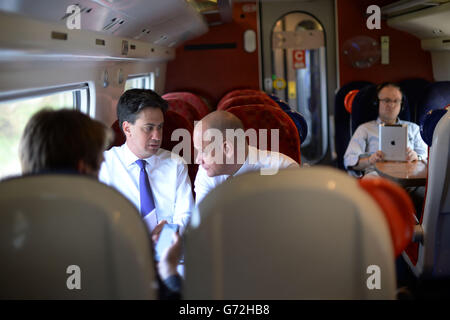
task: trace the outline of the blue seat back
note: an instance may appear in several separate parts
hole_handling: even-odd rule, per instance
[[[443,108],[449,104],[450,104],[450,81],[442,81],[440,82],[435,82],[426,87],[420,100],[417,111],[417,120],[419,124],[423,122],[425,116],[430,110],[439,109]]]
[[[306,139],[308,135],[308,127],[307,122],[303,115],[300,113],[290,108],[290,106],[285,102],[281,100],[275,100],[274,97],[271,97],[282,108],[284,112],[286,112],[296,125],[298,133],[299,133],[300,142],[303,143]]]
[[[407,79],[399,82],[400,88],[401,86],[402,91],[407,98],[409,106],[410,112],[410,121],[414,122],[420,125],[417,114],[419,103],[426,88],[430,85],[429,81],[419,78],[413,79]]]

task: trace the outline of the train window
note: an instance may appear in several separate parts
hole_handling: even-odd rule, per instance
[[[44,108],[58,109],[67,108],[76,109],[89,114],[89,97],[88,86],[83,84],[68,87],[47,89],[35,91],[7,94],[0,96],[0,108],[2,111],[0,114],[0,179],[7,177],[21,174],[21,168],[19,158],[19,144],[22,133],[26,124],[33,114]]]
[[[312,164],[320,161],[326,153],[328,140],[327,123],[326,53],[325,49],[324,30],[320,22],[309,14],[301,12],[293,12],[285,15],[276,22],[272,30],[272,65],[274,85],[273,93],[287,102],[295,110],[301,113],[305,118],[308,125],[308,135],[306,140],[302,142],[302,161]]]
[[[153,72],[145,75],[135,75],[129,76],[126,82],[125,87],[125,91],[131,89],[150,89],[154,90],[154,76]]]

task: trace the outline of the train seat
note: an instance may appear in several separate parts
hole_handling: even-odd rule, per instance
[[[111,148],[115,146],[120,146],[125,143],[126,139],[125,135],[120,127],[119,122],[117,119],[112,125],[111,128],[113,130],[114,134],[114,139],[110,147]]]
[[[297,111],[292,110],[290,107],[287,103],[281,100],[277,100],[279,101],[274,100],[275,101],[276,101],[281,108],[292,119],[297,128],[298,134],[299,132],[300,143],[302,143],[306,140],[308,133],[308,127],[307,122],[303,115]]]
[[[163,139],[162,138],[161,148],[174,152],[180,156],[183,157],[187,164],[192,190],[194,190],[193,185],[198,169],[198,164],[195,164],[194,157],[194,150],[192,142],[193,131],[194,127],[192,122],[191,124],[187,119],[172,110],[167,110],[164,116]],[[190,142],[185,145],[190,147],[190,153],[191,154],[184,154],[184,149],[178,150],[174,150],[174,148],[187,138]],[[172,136],[175,130],[184,128],[184,132],[180,132],[180,135],[176,135]],[[189,152],[189,150],[185,151]],[[195,192],[194,195],[195,198]]]
[[[219,105],[217,106],[217,110],[226,110],[226,111],[230,108],[238,106],[258,104],[262,104],[270,106],[281,109],[279,105],[274,101],[266,95],[265,94],[263,95],[258,95],[238,96],[232,97],[224,101]]]
[[[194,121],[199,121],[201,118],[200,114],[195,107],[194,107],[189,103],[183,100],[176,98],[166,98],[165,100],[168,102],[169,106],[169,110],[176,112],[186,118],[190,123],[194,124]]]
[[[254,129],[257,131],[257,147],[264,150],[265,149],[272,150],[271,139],[272,141],[271,129],[279,129],[279,150],[276,150],[290,157],[299,163],[301,163],[300,140],[298,132],[294,122],[292,120],[281,108],[273,108],[272,106],[260,105],[247,105],[230,108],[227,111],[238,117],[243,123],[245,130]],[[267,129],[267,142],[264,146],[259,139],[259,129]]]
[[[401,87],[402,91],[406,96],[408,100],[410,112],[410,121],[420,124],[420,122],[417,116],[420,101],[426,89],[431,83],[425,79],[417,78],[412,79],[407,79],[399,82],[399,86]]]
[[[163,95],[162,98],[167,99],[173,98],[180,99],[189,103],[196,108],[201,118],[202,118],[208,114],[211,110],[207,103],[203,100],[203,98],[193,93],[189,92],[171,92]]]
[[[173,132],[178,129],[186,129],[186,139],[188,133],[192,137],[194,125],[187,119],[178,113],[171,110],[165,111],[164,117],[163,136],[161,144],[161,148],[172,151],[175,146],[180,143],[175,136],[172,139]]]
[[[360,186],[357,180],[334,168],[316,166],[307,168],[281,170],[276,175],[265,176],[255,172],[236,177],[223,183],[207,195],[194,212],[185,234],[185,277],[184,298],[192,299],[395,299],[396,285],[394,247],[387,218],[370,194]],[[381,277],[373,276],[381,270]]]
[[[423,212],[418,226],[419,234],[417,241],[411,244],[403,254],[404,258],[416,276],[422,278],[450,278],[450,191],[449,187],[450,175],[450,110],[433,110],[424,117],[421,133],[423,133],[423,140],[429,144],[428,175]]]
[[[302,114],[298,112],[293,110],[288,110],[290,111],[285,111],[287,115],[291,118],[296,126],[299,135],[300,141],[300,143],[303,143],[306,139],[308,135],[308,127],[306,119],[304,118]]]
[[[334,106],[335,134],[335,145],[337,157],[337,167],[344,170],[343,157],[344,155],[351,137],[351,114],[345,109],[344,102],[345,98],[350,91],[362,89],[364,87],[373,84],[365,81],[356,81],[348,83],[340,88],[335,97]]]
[[[3,181],[0,184],[0,203],[2,210],[0,217],[0,255],[2,263],[0,299],[154,299],[158,297],[154,289],[155,275],[149,234],[135,207],[117,191],[91,178],[78,175],[64,175],[51,174],[27,176]]]
[[[418,124],[422,124],[424,120],[425,115],[431,110],[438,109],[442,108],[450,103],[450,81],[441,81],[439,82],[435,82],[429,85],[425,88],[418,105],[417,118]]]
[[[267,95],[264,91],[252,89],[238,89],[230,91],[221,98],[217,105],[218,106],[219,106],[225,101],[233,97],[241,96],[256,95],[260,95],[267,96]]]
[[[374,178],[357,180],[361,187],[370,194],[382,210],[389,225],[390,232],[394,250],[395,258],[401,255],[411,242],[413,238],[415,222],[415,209],[412,201],[406,190],[393,182],[384,178],[376,177]]]
[[[288,111],[292,110],[290,106],[284,101],[279,99],[274,96],[270,96],[272,100],[274,100],[284,111]]]
[[[280,106],[284,111],[288,111],[292,109],[291,108],[288,104],[288,103],[281,99],[277,96],[273,94],[268,94],[268,96]]]

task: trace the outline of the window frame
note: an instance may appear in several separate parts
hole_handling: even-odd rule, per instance
[[[74,105],[76,110],[84,112],[89,114],[90,109],[90,89],[88,83],[76,83],[78,84],[73,84],[61,86],[26,90],[12,91],[4,93],[0,93],[0,104],[2,103],[11,102],[19,100],[30,99],[56,94],[69,91],[73,91],[74,97]],[[80,93],[84,90],[84,94]]]
[[[125,87],[127,82],[131,80],[135,80],[141,78],[142,82],[140,87],[136,87],[134,88],[145,89],[149,89],[154,90],[154,79],[155,77],[154,72],[148,72],[150,73],[141,74],[137,74],[129,75],[126,80],[125,83]]]
[[[84,82],[80,83],[58,86],[24,90],[19,90],[4,92],[0,93],[0,104],[4,104],[15,103],[28,100],[49,96],[65,93],[72,93],[72,103],[73,107],[69,110],[77,110],[86,114],[91,117],[91,112],[94,108],[91,107],[91,95],[92,91],[88,83]],[[0,180],[1,180],[10,176],[10,174],[6,174],[5,176],[0,176]],[[12,173],[11,176],[14,176],[18,173]],[[39,110],[46,107],[44,105]]]

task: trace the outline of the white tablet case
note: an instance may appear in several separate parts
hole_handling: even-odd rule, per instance
[[[384,160],[393,161],[406,161],[407,137],[407,124],[399,125],[391,125],[379,124],[379,148],[384,154]]]

